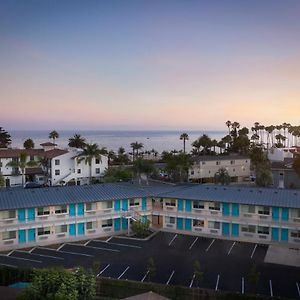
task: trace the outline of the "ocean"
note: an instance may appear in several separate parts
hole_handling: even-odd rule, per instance
[[[184,131],[114,131],[105,130],[101,131],[85,131],[57,130],[59,137],[56,141],[58,147],[65,148],[67,147],[69,138],[73,136],[76,133],[82,135],[88,143],[96,143],[101,147],[106,147],[107,149],[116,151],[120,146],[124,147],[126,151],[130,152],[130,143],[138,141],[137,142],[143,143],[144,147],[143,150],[145,151],[154,149],[160,153],[164,150],[170,151],[175,149],[179,150],[183,149],[183,142],[180,138],[180,134]],[[48,141],[49,131],[43,130],[17,130],[13,131],[9,131],[12,141],[11,147],[15,148],[22,147],[25,140],[29,138],[33,139],[35,144],[35,148],[39,148],[41,143]],[[185,131],[189,134],[189,139],[186,143],[186,151],[189,152],[192,148],[191,143],[203,134],[207,134],[210,138],[220,140],[223,136],[227,134],[227,131]]]

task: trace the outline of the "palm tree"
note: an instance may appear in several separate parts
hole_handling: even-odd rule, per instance
[[[131,143],[130,145],[133,150],[133,159],[138,156],[138,151],[144,147],[143,144],[136,141],[136,142]]]
[[[5,165],[7,166],[15,168],[21,169],[22,181],[22,186],[24,186],[25,176],[25,169],[28,167],[33,167],[37,165],[37,162],[35,161],[27,161],[28,155],[26,152],[22,151],[19,156],[18,160],[14,161],[11,161]]]
[[[11,138],[10,134],[1,127],[0,128],[0,148],[7,148],[11,143]]]
[[[25,141],[23,145],[24,148],[27,149],[33,149],[34,147],[34,143],[32,139],[30,138],[26,140]]]
[[[232,124],[230,120],[227,120],[229,121],[225,121],[227,122],[225,123],[228,128],[228,133],[230,136],[230,127]]]
[[[54,130],[49,133],[49,138],[53,140],[53,143],[55,143],[55,141],[58,137],[59,139],[59,135],[57,131]]]
[[[92,173],[92,163],[93,159],[99,159],[101,163],[101,152],[97,144],[95,143],[93,144],[86,144],[82,152],[78,158],[78,162],[80,162],[83,160],[86,162],[84,163],[89,165],[89,183],[91,183]]]
[[[37,163],[39,165],[37,166],[41,166],[45,177],[46,178],[45,182],[48,183],[49,171],[49,159],[47,157],[43,156],[42,157],[38,157]]]
[[[194,154],[198,154],[199,156],[200,152],[201,144],[199,140],[199,138],[192,143],[192,147],[194,148],[193,151]]]
[[[186,140],[189,140],[189,135],[186,133],[182,133],[180,136],[180,140],[183,140],[183,152],[186,153]]]
[[[86,143],[85,137],[84,139],[80,134],[76,134],[71,138],[69,138],[69,141],[68,146],[71,147],[82,149],[85,147]]]

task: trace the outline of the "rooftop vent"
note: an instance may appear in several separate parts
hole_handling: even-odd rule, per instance
[[[250,190],[251,193],[253,193],[253,190]]]
[[[274,191],[275,194],[278,194],[278,191]]]

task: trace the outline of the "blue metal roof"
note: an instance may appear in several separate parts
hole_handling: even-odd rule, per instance
[[[129,198],[152,197],[161,197],[176,198],[222,202],[259,205],[295,208],[300,208],[300,190],[272,189],[267,188],[263,189],[214,185],[178,185],[174,186],[170,185],[157,184],[146,186],[139,186],[134,184],[114,183],[101,184],[84,186],[57,187],[34,189],[5,189],[0,192],[0,210],[48,206],[53,205],[59,205],[75,203],[102,201]]]

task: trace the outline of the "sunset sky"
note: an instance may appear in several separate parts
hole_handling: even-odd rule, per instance
[[[256,121],[266,124],[277,124],[285,121],[296,125],[300,125],[300,0],[277,0],[235,0],[206,1],[174,0],[125,1],[27,0],[0,0],[0,125],[8,129],[165,129],[224,129],[224,122],[229,119],[250,126]]]

